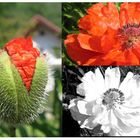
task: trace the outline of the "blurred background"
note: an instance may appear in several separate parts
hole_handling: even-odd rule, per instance
[[[47,52],[48,56],[50,56],[49,63],[52,67],[51,71],[53,71],[53,77],[51,76],[49,81],[50,81],[48,88],[49,96],[47,97],[45,110],[36,121],[28,125],[21,125],[17,126],[16,133],[16,137],[45,137],[43,136],[52,137],[61,136],[61,109],[62,111],[61,102],[62,91],[61,78],[61,3],[0,3],[0,47],[1,49],[4,45],[6,43],[12,39],[18,37],[23,37],[32,36],[35,44],[43,52]],[[0,122],[0,137],[4,137],[9,136],[9,129],[8,125],[3,122]]]

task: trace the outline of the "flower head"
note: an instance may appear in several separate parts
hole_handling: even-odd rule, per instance
[[[28,90],[30,89],[30,87],[32,80],[35,68],[37,56],[38,57],[40,56],[40,52],[36,49],[38,48],[33,48],[32,39],[31,37],[30,37],[26,39],[24,38],[18,38],[13,40],[9,42],[5,45],[5,49],[10,57],[12,62],[16,67],[18,70],[25,85]]]
[[[0,119],[6,122],[14,124],[23,123],[28,123],[32,121],[37,117],[39,112],[42,107],[43,102],[45,98],[45,97],[44,93],[47,82],[48,73],[48,69],[44,56],[41,56],[39,51],[38,49],[33,47],[32,40],[30,37],[26,39],[24,38],[20,38],[14,39],[6,44],[2,50],[0,52]]]
[[[66,46],[67,52],[71,59],[80,65],[139,65],[140,63],[140,50],[139,52],[140,44],[140,16],[139,11],[140,4],[138,3],[125,3],[121,4],[120,9],[120,13],[114,3],[109,3],[106,5],[102,4],[101,2],[90,7],[87,11],[87,15],[86,15],[79,20],[78,25],[80,30],[79,34],[72,34],[68,35],[66,40],[64,42]]]
[[[77,92],[80,96],[70,101],[70,103],[69,107],[73,118],[80,124],[81,128],[83,128],[94,129],[98,124],[101,125],[101,129],[105,133],[109,133],[109,135],[114,136],[122,136],[139,135],[140,129],[140,93],[140,78],[138,75],[134,75],[132,72],[128,72],[126,76],[122,82],[120,82],[120,77],[121,77],[119,68],[107,68],[105,72],[105,76],[104,78],[100,71],[97,67],[94,73],[90,71],[85,74],[81,80],[83,82],[77,86]]]

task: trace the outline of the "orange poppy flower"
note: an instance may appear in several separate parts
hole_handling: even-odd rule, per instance
[[[79,33],[80,34],[72,34],[68,35],[64,43],[66,46],[67,53],[73,61],[74,61],[79,65],[139,65],[140,63],[140,3],[122,3],[120,7],[120,13],[117,9],[114,3],[108,3],[107,5],[101,4],[103,3],[99,3],[92,6],[87,10],[87,14],[78,21]]]
[[[32,42],[32,38],[30,37],[26,39],[24,38],[17,38],[12,40],[5,45],[5,49],[8,53],[11,58],[12,61],[14,65],[15,65],[19,72],[25,85],[28,90],[30,89],[30,87],[32,80],[35,68],[37,56],[38,57],[40,56],[40,52],[35,48],[33,46]]]

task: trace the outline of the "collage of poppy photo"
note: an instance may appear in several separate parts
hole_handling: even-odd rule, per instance
[[[66,3],[62,5],[62,26],[62,36],[63,40],[62,53],[62,74],[63,96],[63,136],[67,137],[84,137],[99,136],[103,137],[112,136],[140,136],[140,59],[140,3],[129,3],[125,2],[115,3],[100,3]]]
[[[0,138],[7,137],[13,137],[20,138],[25,137],[32,138],[36,137],[65,138],[71,138],[76,137],[80,138],[105,137],[140,137],[140,2],[96,2],[15,2],[11,3],[5,2],[0,2],[0,93]]]

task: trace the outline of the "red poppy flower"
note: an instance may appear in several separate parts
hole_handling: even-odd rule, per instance
[[[28,90],[30,89],[30,87],[32,80],[35,69],[36,61],[37,57],[39,57],[40,53],[36,48],[33,48],[32,39],[32,38],[30,37],[26,39],[24,38],[20,38],[14,39],[5,45],[5,49],[8,53],[13,63],[16,67],[18,70],[25,85]]]
[[[78,23],[79,29],[80,29],[79,34],[74,34],[68,35],[64,43],[66,46],[67,53],[73,61],[80,65],[139,65],[140,63],[140,3],[125,3],[121,4],[120,9],[120,13],[117,9],[114,3],[109,3],[106,5],[102,4],[101,2],[90,7],[87,11],[87,15],[86,15],[80,19]]]

